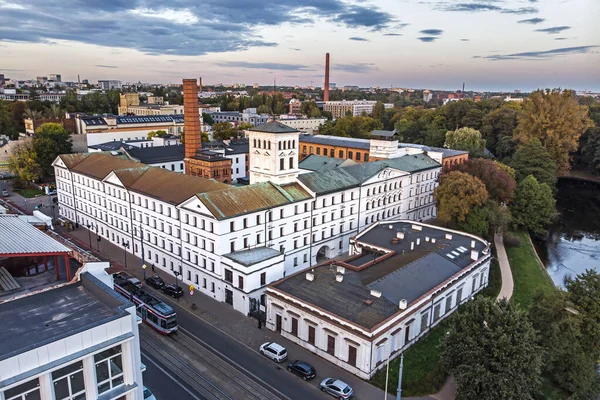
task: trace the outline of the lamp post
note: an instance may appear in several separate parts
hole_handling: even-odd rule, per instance
[[[99,248],[99,244],[101,240],[101,238],[98,233],[98,225],[96,225],[95,228],[96,233],[97,237],[96,239],[97,243],[97,251],[100,252]]]
[[[125,266],[125,268],[128,268],[127,261],[127,250],[129,247],[130,246],[129,241],[127,241],[123,240],[122,244],[124,248]]]
[[[88,223],[86,226],[87,226],[88,231],[89,245],[89,249],[92,250],[91,235],[91,228],[94,226]]]
[[[401,400],[402,395],[402,388],[401,390],[402,384],[403,366],[403,362],[404,356],[402,352],[401,356],[401,360],[400,362],[399,373],[398,384],[396,400]]]
[[[142,258],[142,262],[143,278],[145,281],[146,277],[146,269],[144,268],[145,264],[145,259],[144,244],[144,238],[143,229],[141,225],[139,226],[140,232],[140,239]]]

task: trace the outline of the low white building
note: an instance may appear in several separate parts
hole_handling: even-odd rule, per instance
[[[0,334],[0,398],[4,400],[38,399],[43,400],[68,399],[114,399],[143,400],[143,383],[137,318],[134,305],[111,289],[112,277],[103,272],[108,263],[91,263],[98,266],[84,266],[77,282],[60,285],[54,288],[0,303],[0,316],[6,325]]]
[[[184,285],[194,285],[197,290],[220,301],[230,302],[235,309],[247,315],[253,300],[265,304],[263,295],[266,285],[282,277],[310,267],[324,259],[335,257],[348,251],[349,239],[370,223],[391,218],[430,219],[436,215],[433,193],[442,167],[439,163],[422,153],[378,162],[353,165],[298,175],[298,132],[274,121],[264,126],[248,130],[251,185],[236,187],[210,180],[181,174],[101,153],[61,155],[54,162],[60,216],[83,226],[90,225],[101,237],[123,248],[123,242],[133,244],[127,249],[140,257],[143,240],[146,260],[165,270],[182,273]],[[257,280],[248,276],[248,269],[242,265],[238,253],[257,248],[270,248],[286,257],[259,258],[266,268],[264,277]],[[232,292],[240,286],[239,275],[244,278],[242,285],[246,295],[234,297]],[[258,184],[253,177],[253,171],[262,174]],[[233,272],[230,280],[225,274],[225,268]]]
[[[328,119],[324,117],[318,118],[311,118],[281,117],[276,120],[282,123],[297,130],[302,133],[312,135],[318,132],[320,128]]]
[[[217,112],[209,111],[205,113],[209,114],[213,119],[214,123],[227,122],[231,123],[232,125],[237,126],[243,123],[248,123],[254,126],[258,126],[267,122],[271,117],[267,114],[258,114],[256,108],[250,108],[243,111],[244,112],[230,111],[223,111]]]
[[[267,290],[267,328],[280,332],[283,336],[335,364],[364,379],[370,379],[378,369],[383,368],[387,360],[398,356],[475,294],[487,286],[491,256],[489,243],[473,235],[406,220],[377,222],[350,240],[349,258],[320,265],[307,272],[299,272],[269,286]]]

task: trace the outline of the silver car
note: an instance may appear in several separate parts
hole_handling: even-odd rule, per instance
[[[353,390],[349,385],[342,381],[338,379],[332,378],[326,378],[321,382],[320,387],[321,391],[329,394],[341,400],[346,400],[351,398],[353,394]]]
[[[277,362],[281,362],[287,359],[287,353],[286,349],[282,346],[274,342],[268,342],[261,345],[259,351],[260,353]]]

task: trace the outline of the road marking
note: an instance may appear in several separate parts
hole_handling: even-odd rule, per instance
[[[142,352],[142,354],[146,359],[148,361],[152,364],[167,376],[175,383],[188,393],[191,396],[196,400],[205,400],[198,397],[192,393],[189,389],[184,386],[174,377],[168,372],[159,365],[146,354]]]

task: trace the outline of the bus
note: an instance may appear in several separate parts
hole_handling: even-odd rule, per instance
[[[141,288],[142,284],[138,279],[134,278],[123,272],[121,272],[113,275],[114,285],[115,290],[135,304],[137,315],[148,325],[160,333],[167,335],[171,333],[176,332],[178,328],[176,314],[172,307],[159,300]]]

